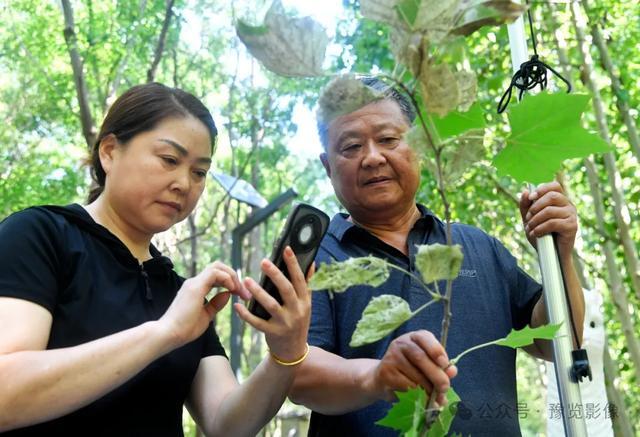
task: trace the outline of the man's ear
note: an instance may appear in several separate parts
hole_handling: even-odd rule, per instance
[[[322,164],[325,169],[326,173],[329,178],[331,178],[331,172],[328,160],[328,157],[326,152],[324,152],[319,155],[320,160]]]
[[[105,174],[109,174],[110,169],[112,165],[114,158],[114,154],[118,146],[118,141],[115,135],[109,134],[103,138],[100,142],[99,147],[99,156],[101,164]]]

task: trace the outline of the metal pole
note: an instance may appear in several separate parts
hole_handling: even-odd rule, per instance
[[[582,404],[578,381],[574,381],[572,377],[572,361],[573,340],[570,318],[561,268],[552,235],[546,235],[537,239],[537,249],[543,284],[543,290],[548,319],[551,324],[562,323],[557,335],[553,342],[553,351],[555,367],[564,426],[566,436],[573,437],[586,437],[587,433],[582,410]],[[529,60],[523,19],[522,15],[514,22],[508,25],[508,32],[514,73],[519,70],[522,63]],[[579,410],[579,414],[571,414],[574,408]]]
[[[291,188],[284,192],[266,206],[257,210],[242,223],[232,230],[232,251],[231,258],[232,268],[236,271],[242,268],[242,244],[244,236],[295,197],[297,196],[297,192]],[[230,363],[233,371],[237,378],[239,378],[240,361],[241,351],[241,340],[240,336],[241,328],[241,321],[231,305]],[[238,297],[234,295],[231,300],[234,303],[239,301]]]

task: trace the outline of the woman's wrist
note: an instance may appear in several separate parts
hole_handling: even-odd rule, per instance
[[[269,351],[271,358],[273,361],[282,366],[295,366],[302,363],[307,357],[309,353],[309,345],[305,341],[305,351],[296,358],[289,360],[279,356],[269,349]]]

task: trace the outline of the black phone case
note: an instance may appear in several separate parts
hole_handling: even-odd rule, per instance
[[[314,260],[321,241],[329,225],[329,218],[325,213],[314,207],[300,202],[295,206],[289,214],[285,225],[280,235],[274,244],[270,260],[289,278],[287,268],[283,258],[283,250],[288,245],[293,249],[302,271],[306,274]],[[282,299],[278,290],[269,278],[263,274],[259,284],[282,305]],[[253,297],[249,303],[248,308],[251,313],[266,320],[272,316]],[[312,232],[309,239],[304,238],[310,230]]]

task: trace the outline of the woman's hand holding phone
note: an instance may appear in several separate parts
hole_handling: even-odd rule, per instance
[[[306,283],[315,270],[312,266],[305,278],[292,249],[288,245],[283,252],[283,256],[290,280],[269,259],[264,259],[261,263],[261,269],[277,288],[283,301],[282,305],[253,279],[247,277],[244,281],[244,285],[254,297],[265,309],[271,316],[267,321],[254,315],[241,303],[236,303],[235,308],[240,318],[265,334],[266,341],[272,354],[285,362],[293,362],[301,358],[307,352],[307,332],[310,324],[311,292]]]

